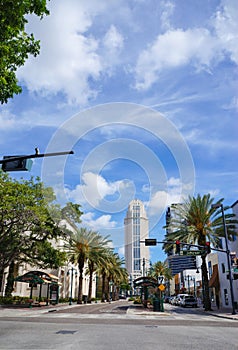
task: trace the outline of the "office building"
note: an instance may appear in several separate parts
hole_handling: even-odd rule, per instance
[[[147,272],[150,267],[149,254],[149,249],[143,241],[149,236],[149,227],[148,220],[144,206],[141,200],[135,199],[130,202],[124,222],[125,246],[125,261],[126,267],[132,281],[133,280],[142,276],[146,276]]]

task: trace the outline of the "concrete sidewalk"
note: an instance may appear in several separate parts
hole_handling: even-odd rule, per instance
[[[131,313],[145,315],[160,315],[162,316],[171,315],[172,312],[169,308],[168,304],[164,304],[164,312],[161,312],[153,311],[153,307],[151,306],[147,308],[143,308],[143,306],[141,305],[133,305],[129,308],[128,312]],[[226,309],[217,309],[215,306],[212,311],[206,311],[202,308],[204,307],[200,307],[196,309],[195,310],[200,314],[207,314],[218,317],[230,319],[234,320],[238,320],[238,310],[237,310],[235,315],[232,315],[232,310]]]
[[[45,313],[53,313],[59,310],[66,310],[79,305],[75,303],[71,305],[67,303],[62,304],[43,306],[35,306],[31,308],[27,307],[6,306],[0,305],[0,318],[9,317],[33,317]],[[139,304],[138,305],[134,304],[128,303],[128,309],[127,314],[132,315],[136,315],[147,316],[151,315],[156,316],[170,316],[172,313],[169,307],[169,304],[164,304],[164,312],[153,311],[153,307],[145,308]],[[200,314],[207,314],[218,317],[235,320],[238,320],[238,312],[234,315],[232,315],[232,310],[226,309],[219,309],[215,308],[211,311],[206,311],[201,307],[195,310]],[[91,303],[87,305],[92,305]]]

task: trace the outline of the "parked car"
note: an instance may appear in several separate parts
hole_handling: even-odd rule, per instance
[[[171,305],[175,305],[175,303],[176,297],[174,296],[172,297],[171,298],[169,302]]]
[[[195,297],[188,295],[189,296],[184,296],[181,300],[180,305],[183,307],[190,307],[197,308],[197,299]]]
[[[176,296],[175,305],[180,306],[181,306],[181,302],[183,298],[183,297],[188,296],[190,295],[187,294],[179,294]]]

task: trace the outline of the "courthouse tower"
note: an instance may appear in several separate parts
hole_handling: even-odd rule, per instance
[[[125,248],[125,260],[126,268],[132,280],[138,277],[145,276],[150,266],[149,255],[149,250],[148,246],[145,246],[145,243],[140,243],[140,241],[144,241],[149,235],[149,229],[148,220],[144,206],[141,200],[135,199],[130,202],[124,222]]]

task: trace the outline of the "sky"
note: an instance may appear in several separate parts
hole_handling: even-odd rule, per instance
[[[160,241],[164,239],[165,211],[170,204],[184,201],[188,195],[211,194],[215,201],[224,198],[224,205],[232,205],[237,199],[237,162],[238,70],[238,4],[236,0],[132,0],[80,0],[51,0],[49,4],[50,15],[41,20],[35,16],[29,16],[27,28],[41,43],[41,53],[36,58],[30,57],[24,66],[18,69],[17,76],[24,91],[0,107],[0,156],[33,154],[37,146],[41,153],[68,151],[73,150],[73,155],[35,159],[30,172],[10,173],[11,177],[28,179],[32,176],[40,176],[45,185],[53,187],[59,204],[63,205],[69,201],[80,204],[83,212],[82,226],[111,236],[115,249],[123,256],[124,233],[123,224],[129,202],[133,199],[140,199],[144,203],[149,220],[150,236]],[[163,260],[165,256],[159,244],[150,249],[152,262]]]

